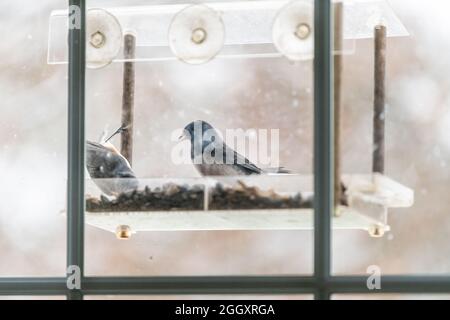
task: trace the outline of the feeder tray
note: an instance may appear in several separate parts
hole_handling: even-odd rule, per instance
[[[300,191],[295,190],[312,190],[313,176],[282,175],[276,176],[222,177],[190,179],[143,179],[137,192],[132,192],[127,196],[121,195],[111,198],[106,198],[97,187],[94,180],[87,180],[87,194],[86,223],[93,226],[116,234],[121,226],[127,226],[127,234],[154,231],[201,231],[224,230],[313,230],[314,211],[312,207],[313,192]],[[388,222],[388,208],[410,208],[414,202],[414,192],[389,178],[379,174],[371,175],[351,175],[342,177],[346,188],[346,195],[348,206],[341,205],[336,209],[339,215],[333,218],[333,229],[342,230],[364,230],[374,237],[381,236],[390,229]],[[221,191],[248,193],[246,198],[241,194],[233,200],[217,202],[213,194],[218,192],[218,184]],[[139,200],[138,193],[145,194],[159,193],[159,200],[152,195],[153,203]],[[112,203],[123,203],[115,208]],[[232,207],[223,204],[232,202]],[[127,210],[127,199],[131,199]],[[263,208],[262,203],[266,204],[268,208]],[[239,209],[239,202],[243,208]],[[141,203],[146,203],[142,208]]]
[[[308,60],[313,58],[313,0],[297,0],[295,1],[258,1],[216,2],[206,1],[201,5],[179,4],[126,7],[111,7],[88,12],[87,57],[88,67],[95,68],[108,64],[112,61],[159,61],[179,59],[189,63],[205,63],[214,57],[229,58],[287,57],[293,60]],[[407,36],[408,32],[385,0],[370,0],[366,1],[343,1],[343,44],[334,50],[336,54],[351,54],[355,51],[354,39],[373,38],[373,28],[379,24],[386,25],[388,32],[388,37]],[[57,10],[50,14],[48,64],[68,63],[67,39],[68,35],[68,10]],[[123,50],[116,50],[122,47],[124,41],[118,36],[120,30],[132,32],[136,38],[136,53],[133,59],[123,57]],[[108,26],[108,34],[104,34],[105,43],[114,50],[107,50],[90,45],[93,37],[96,44],[100,38],[92,28],[93,24]]]

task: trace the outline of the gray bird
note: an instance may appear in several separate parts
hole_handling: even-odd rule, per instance
[[[103,143],[97,143],[89,141],[86,141],[86,167],[91,178],[94,179],[94,183],[107,195],[117,195],[121,193],[128,192],[137,189],[138,185],[138,181],[129,163],[109,141],[114,135],[121,132],[121,127],[117,132]]]
[[[246,158],[227,146],[218,133],[209,123],[201,120],[197,120],[189,124],[184,128],[182,136],[180,136],[180,140],[189,140],[191,144],[191,158],[197,170],[204,176],[225,176],[258,175],[268,173],[288,173],[290,172],[282,168],[270,169],[262,170]]]

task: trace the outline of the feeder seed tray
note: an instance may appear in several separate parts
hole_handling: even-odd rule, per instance
[[[301,192],[271,191],[270,185],[279,186],[285,185],[287,189],[299,186],[311,191],[312,176],[288,176],[229,178],[204,178],[191,180],[189,186],[177,183],[163,183],[159,191],[154,186],[161,183],[160,178],[156,183],[154,179],[139,180],[141,184],[148,187],[136,192],[110,199],[100,195],[87,198],[86,222],[91,225],[116,234],[118,226],[128,226],[133,233],[152,231],[199,231],[222,230],[313,230],[312,192]],[[382,175],[381,174],[344,176],[343,181],[347,188],[346,193],[349,205],[336,208],[340,213],[339,217],[333,217],[333,229],[344,230],[364,230],[374,237],[380,237],[390,230],[387,219],[389,208],[407,208],[414,204],[414,194],[412,190]],[[137,199],[151,193],[151,199],[155,200],[155,193],[160,193],[160,203],[150,204],[144,201],[128,202],[118,205],[116,201],[121,197],[129,199],[132,194]],[[231,204],[227,201],[219,201],[214,204],[218,197],[229,196],[234,193],[238,193],[238,202]],[[252,200],[247,203],[242,200],[250,197],[264,197],[254,202],[258,208],[252,206]],[[87,181],[88,190],[94,191],[96,187],[92,180]],[[263,208],[264,201],[268,202],[272,201],[272,207]],[[126,210],[122,205],[129,202],[130,207]],[[175,201],[170,203],[172,196]],[[236,181],[243,180],[242,184]],[[240,209],[237,204],[243,205]]]

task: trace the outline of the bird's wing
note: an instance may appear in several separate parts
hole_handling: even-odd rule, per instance
[[[93,142],[89,141],[86,141],[86,164],[88,168],[91,167],[97,167],[102,166],[104,162],[108,155],[112,153],[109,149],[98,143]]]
[[[89,141],[86,141],[86,147],[87,151],[86,164],[89,173],[97,178],[113,178],[117,177],[122,178],[134,178],[136,177],[127,160],[116,151],[101,144]],[[104,173],[99,172],[100,167],[104,167]]]
[[[246,158],[232,149],[230,148],[224,143],[224,161],[226,161],[226,155],[230,152],[232,152],[234,157],[234,165],[238,166],[239,168],[243,170],[248,174],[260,174],[263,172],[261,169],[251,162]]]

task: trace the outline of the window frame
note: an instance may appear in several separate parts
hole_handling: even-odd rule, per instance
[[[69,29],[68,161],[67,208],[67,266],[79,266],[81,273],[81,289],[69,290],[66,285],[68,277],[6,277],[0,278],[0,295],[42,296],[65,295],[69,299],[83,299],[84,295],[176,295],[201,294],[313,294],[316,299],[329,300],[332,294],[409,293],[450,293],[450,276],[381,276],[382,289],[370,291],[367,287],[367,276],[332,276],[331,271],[331,219],[334,207],[333,190],[333,160],[334,156],[333,133],[334,114],[333,108],[332,9],[331,0],[315,0],[315,19],[314,100],[314,161],[315,183],[314,244],[314,273],[310,276],[217,276],[131,277],[84,277],[84,214],[85,210],[84,195],[85,127],[85,34],[86,0],[69,0],[69,6],[79,6],[81,14],[81,29]]]

